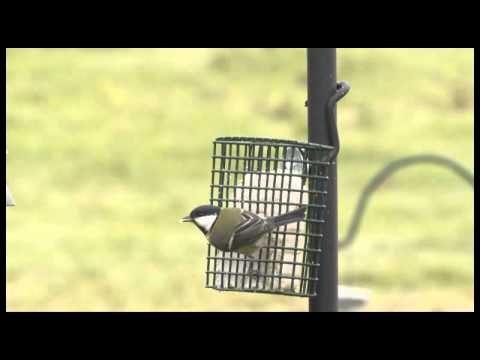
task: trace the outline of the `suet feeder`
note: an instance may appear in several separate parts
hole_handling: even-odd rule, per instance
[[[338,276],[337,261],[338,257],[336,179],[336,160],[339,149],[339,140],[336,123],[336,104],[350,89],[347,83],[336,83],[335,49],[308,49],[308,99],[306,103],[308,110],[308,141],[304,142],[277,139],[242,137],[218,137],[213,143],[210,203],[222,207],[238,207],[265,216],[276,216],[306,205],[307,213],[304,221],[280,227],[269,235],[267,246],[261,249],[255,258],[248,258],[236,252],[222,252],[208,244],[206,287],[218,290],[277,294],[304,297],[310,297],[310,311],[336,311],[338,304]]]
[[[207,286],[219,290],[269,293],[300,296],[316,296],[316,285],[320,263],[321,241],[325,231],[327,204],[327,186],[329,175],[330,160],[336,149],[330,146],[284,140],[253,138],[226,137],[215,139],[213,146],[213,161],[210,203],[222,207],[238,207],[265,216],[276,216],[293,210],[301,206],[308,206],[305,221],[283,226],[269,235],[268,246],[261,249],[258,256],[253,259],[235,252],[222,252],[210,246],[207,265]],[[249,269],[255,269],[254,274]]]

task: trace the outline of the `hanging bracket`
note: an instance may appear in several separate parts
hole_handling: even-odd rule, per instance
[[[351,87],[348,83],[344,81],[337,82],[337,84],[335,93],[331,97],[328,102],[327,106],[328,116],[328,120],[330,131],[330,138],[332,142],[331,146],[332,145],[335,149],[331,156],[331,160],[334,161],[339,153],[340,148],[340,144],[337,124],[336,124],[334,111],[335,112],[336,105],[341,99],[347,95],[351,88]],[[305,106],[308,107],[308,99],[305,103]]]
[[[330,137],[332,142],[332,146],[334,146],[335,150],[332,154],[331,160],[335,161],[340,149],[340,143],[337,123],[335,119],[336,117],[335,115],[336,105],[341,99],[347,95],[351,88],[351,87],[348,83],[344,81],[340,81],[337,85],[336,92],[332,96],[328,102],[328,118],[330,130]]]

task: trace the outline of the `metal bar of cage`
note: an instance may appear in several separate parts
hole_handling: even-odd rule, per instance
[[[328,125],[336,122],[335,111],[330,114],[328,110],[329,100],[335,93],[337,88],[336,71],[336,48],[307,48],[307,66],[308,98],[307,102],[308,112],[308,139],[309,143],[330,144],[336,140],[331,138],[332,129]],[[316,284],[316,295],[309,298],[309,312],[333,312],[338,311],[338,226],[337,203],[337,168],[336,159],[333,160],[329,170],[329,180],[327,184],[327,193],[326,225],[323,232],[325,236],[321,239],[321,244],[314,244],[314,246],[322,250],[319,256],[320,266],[317,273],[319,280]],[[333,119],[328,118],[333,115]],[[317,237],[316,242],[320,241]]]

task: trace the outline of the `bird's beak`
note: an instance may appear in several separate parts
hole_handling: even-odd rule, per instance
[[[187,216],[183,218],[179,221],[183,223],[186,222],[193,222],[193,219],[189,216]]]

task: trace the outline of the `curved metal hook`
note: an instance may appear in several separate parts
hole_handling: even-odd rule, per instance
[[[407,157],[391,162],[381,169],[367,184],[362,191],[346,235],[344,238],[339,241],[339,248],[344,248],[352,243],[357,234],[369,200],[373,193],[380,188],[384,181],[395,173],[402,169],[413,165],[424,164],[429,164],[441,166],[451,170],[470,185],[474,189],[474,175],[467,169],[453,160],[442,156],[426,154]]]
[[[330,132],[332,144],[335,149],[331,156],[331,160],[335,160],[340,150],[340,143],[337,124],[335,120],[335,107],[338,101],[345,97],[351,89],[351,87],[348,83],[344,81],[340,81],[337,85],[336,91],[329,100],[327,105],[328,107],[328,119],[330,128]]]

